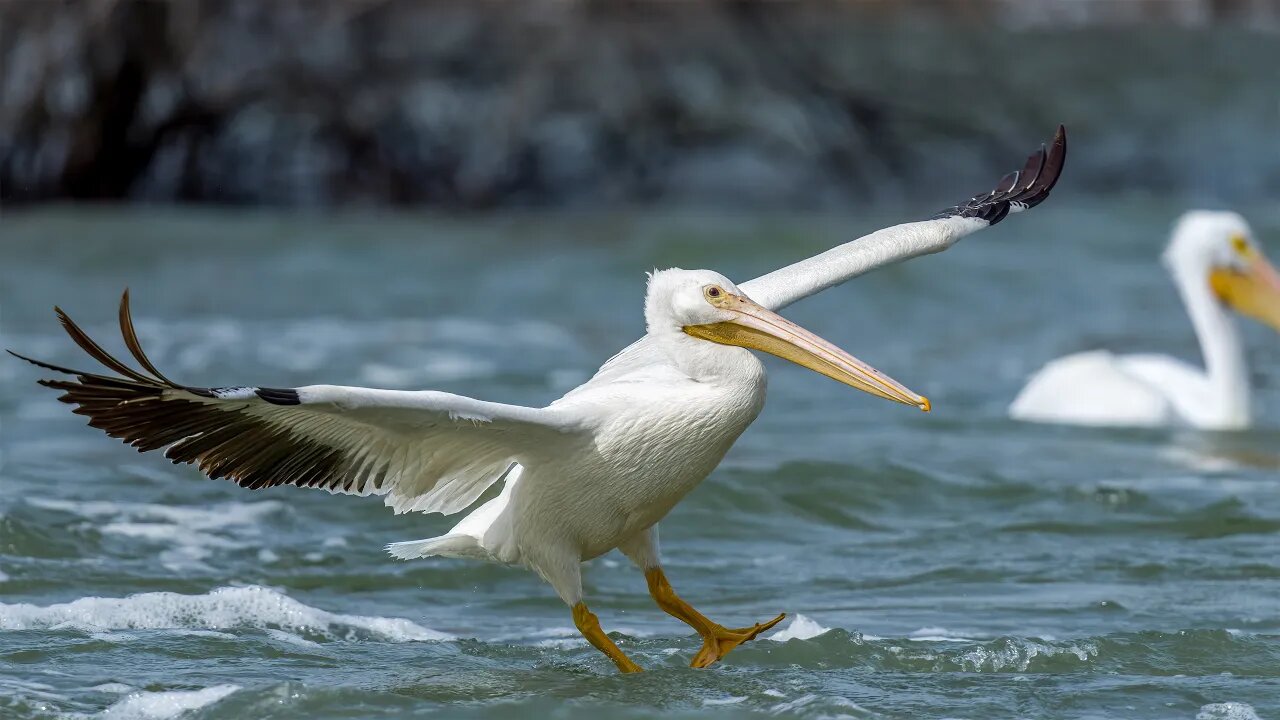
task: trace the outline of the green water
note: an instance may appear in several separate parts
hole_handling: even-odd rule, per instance
[[[708,672],[684,667],[699,643],[649,602],[641,575],[615,553],[587,565],[588,600],[623,649],[650,672],[624,678],[574,634],[567,609],[530,573],[457,561],[391,561],[382,545],[441,533],[453,518],[393,515],[378,502],[285,488],[252,493],[133,451],[87,428],[35,382],[41,373],[5,356],[0,370],[0,717],[217,718],[533,717],[1244,718],[1280,716],[1280,431],[1280,338],[1254,325],[1246,329],[1261,414],[1257,430],[1231,434],[1073,429],[1012,423],[1003,412],[1027,375],[1053,356],[1094,347],[1196,356],[1189,325],[1156,258],[1177,208],[1144,201],[1052,202],[944,253],[874,274],[793,307],[788,315],[933,399],[930,416],[851,391],[772,359],[768,407],[715,474],[661,524],[668,574],[685,597],[721,623],[740,626],[782,611],[804,617],[775,640],[754,641]],[[0,215],[0,344],[64,365],[89,363],[58,330],[50,309],[56,302],[112,349],[117,293],[129,285],[140,333],[157,365],[175,380],[201,385],[337,383],[445,390],[521,404],[546,403],[585,378],[608,356],[642,332],[643,272],[656,266],[710,267],[742,280],[921,210],[855,217],[758,217],[682,215],[302,216],[161,210],[48,210]],[[1280,255],[1280,209],[1245,207],[1263,243]]]

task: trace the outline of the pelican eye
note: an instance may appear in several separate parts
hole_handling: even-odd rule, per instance
[[[1246,238],[1242,235],[1234,235],[1231,239],[1232,246],[1236,252],[1242,255],[1248,254],[1249,248]]]
[[[726,294],[724,290],[718,286],[712,285],[704,288],[704,293],[708,300],[714,303],[722,299]]]

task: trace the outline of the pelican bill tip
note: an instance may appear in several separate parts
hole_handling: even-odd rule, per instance
[[[927,413],[931,411],[931,403],[929,399],[925,397],[921,396],[918,406],[923,412]]]

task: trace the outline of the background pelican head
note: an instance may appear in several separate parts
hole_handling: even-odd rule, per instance
[[[1176,224],[1170,243],[1164,254],[1164,261],[1180,284],[1206,284],[1213,297],[1224,306],[1280,330],[1280,276],[1261,251],[1247,222],[1235,212],[1197,210],[1185,213]]]
[[[670,358],[680,369],[696,379],[762,377],[759,363],[745,350],[755,350],[769,353],[876,396],[928,410],[930,405],[927,399],[825,340],[752,300],[727,278],[715,271],[669,269],[651,273],[645,304],[647,329],[650,335],[657,337]]]

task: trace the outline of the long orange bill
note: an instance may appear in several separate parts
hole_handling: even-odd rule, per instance
[[[722,344],[737,346],[769,353],[873,395],[904,404],[915,406],[926,412],[930,410],[929,400],[818,336],[743,296],[728,294],[717,306],[734,312],[736,316],[733,320],[708,324],[683,327],[686,334]]]

